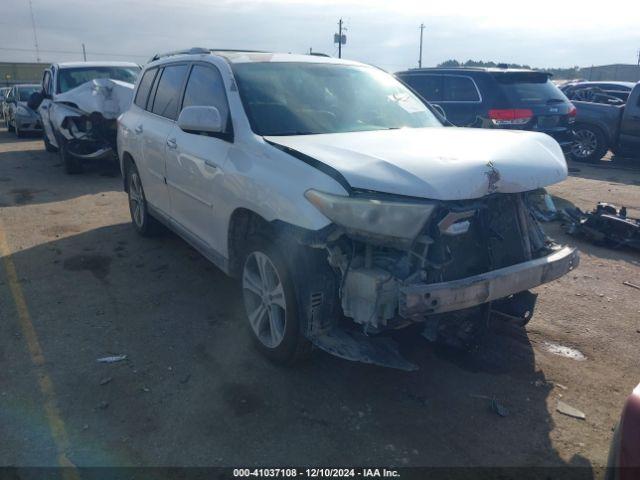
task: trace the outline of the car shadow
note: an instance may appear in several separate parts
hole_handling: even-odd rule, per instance
[[[60,201],[85,195],[97,194],[109,191],[122,191],[122,182],[119,171],[115,165],[105,162],[86,162],[83,174],[69,175],[64,172],[64,167],[58,154],[45,152],[43,142],[37,138],[17,139],[6,131],[0,133],[0,203],[0,207],[12,206],[26,204],[40,204]],[[55,188],[50,187],[55,183]]]
[[[578,466],[586,479],[592,476],[590,461],[580,456],[565,462],[549,437],[554,424],[547,405],[554,387],[543,371],[536,370],[534,351],[525,331],[504,325],[486,335],[478,349],[470,353],[436,347],[417,335],[398,336],[403,354],[421,368],[414,373],[348,362],[317,351],[308,362],[292,367],[276,366],[264,358],[254,346],[244,316],[239,283],[225,276],[180,239],[170,233],[147,239],[137,236],[129,224],[118,224],[73,235],[17,252],[12,257],[45,358],[45,368],[51,376],[70,442],[68,455],[75,465],[232,465],[255,466],[311,465],[460,466]],[[1,412],[12,407],[11,397],[28,401],[33,376],[8,377],[13,364],[0,371],[0,382],[9,386],[9,397],[0,397]],[[16,442],[0,454],[0,463],[16,464],[11,452],[45,448],[48,437],[32,433],[26,423],[21,434],[8,436]],[[123,354],[127,359],[113,364],[97,363],[96,358]],[[14,315],[6,319],[3,334],[20,330]],[[17,341],[7,343],[4,358],[11,364],[10,348],[19,348]]]

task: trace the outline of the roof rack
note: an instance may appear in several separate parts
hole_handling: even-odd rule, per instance
[[[237,49],[228,49],[214,48],[216,49],[197,47],[193,47],[189,49],[180,50],[163,53],[158,53],[153,56],[148,62],[152,62],[161,58],[178,55],[191,54],[209,54],[215,52],[236,52],[259,53],[267,53],[267,52],[255,50]]]

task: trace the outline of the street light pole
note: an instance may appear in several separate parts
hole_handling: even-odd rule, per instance
[[[419,59],[419,63],[418,61],[419,68],[422,68],[422,62],[423,42],[423,31],[425,27],[423,22],[419,27],[420,29],[420,40]]]

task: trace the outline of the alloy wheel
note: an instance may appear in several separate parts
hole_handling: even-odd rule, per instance
[[[248,256],[244,266],[242,282],[245,308],[251,327],[259,341],[268,348],[276,348],[283,340],[285,334],[286,320],[286,304],[283,285],[276,267],[267,255],[256,250]]]
[[[575,141],[572,147],[571,152],[573,155],[579,158],[586,158],[593,154],[597,147],[598,141],[595,133],[590,130],[582,129],[575,132]]]
[[[132,218],[137,227],[141,228],[144,224],[144,217],[145,213],[144,208],[144,199],[142,187],[139,175],[136,171],[130,173],[129,192],[129,205]]]

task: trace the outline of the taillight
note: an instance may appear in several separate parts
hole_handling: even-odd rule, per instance
[[[570,109],[568,113],[568,117],[569,123],[574,123],[577,115],[577,109],[572,103]]]
[[[489,112],[489,117],[495,125],[522,125],[528,123],[533,116],[533,111],[529,109],[491,109]]]

